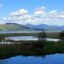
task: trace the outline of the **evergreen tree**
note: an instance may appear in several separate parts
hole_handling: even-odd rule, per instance
[[[60,39],[64,41],[64,31],[63,31],[61,32],[60,33]]]

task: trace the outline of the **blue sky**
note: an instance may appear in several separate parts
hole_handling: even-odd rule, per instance
[[[0,23],[13,22],[13,23],[26,24],[28,23],[31,24],[29,23],[34,24],[43,24],[54,25],[58,25],[59,26],[64,25],[64,0],[0,0]]]
[[[0,8],[0,16],[4,16],[11,12],[15,11],[22,8],[29,10],[30,15],[32,13],[33,13],[34,10],[39,7],[43,6],[47,7],[46,8],[47,13],[48,11],[53,10],[63,11],[64,9],[63,5],[64,7],[64,0],[0,0],[0,4],[3,6]]]

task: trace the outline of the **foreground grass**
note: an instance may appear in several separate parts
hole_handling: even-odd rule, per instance
[[[46,41],[42,42],[42,41],[39,42],[35,41],[30,42],[32,43],[28,42],[27,43],[25,42],[26,43],[16,44],[1,44],[0,47],[0,58],[6,58],[17,55],[40,55],[44,56],[50,54],[60,53],[64,53],[64,41],[56,42],[50,42]]]

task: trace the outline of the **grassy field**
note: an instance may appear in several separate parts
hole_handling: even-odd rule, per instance
[[[4,44],[0,45],[0,58],[3,58],[1,59],[6,58],[18,55],[23,55],[27,56],[25,55],[30,56],[28,55],[32,56],[31,55],[37,56],[35,55],[40,56],[42,55],[43,56],[50,54],[60,53],[64,53],[64,41],[56,42],[52,42],[46,41],[42,42],[44,41],[36,42],[38,41],[34,41],[30,42],[26,42],[28,43],[24,42],[26,43],[16,44]]]

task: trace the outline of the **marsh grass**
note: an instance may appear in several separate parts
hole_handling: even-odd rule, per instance
[[[59,42],[49,42],[49,41],[45,41],[44,43],[42,40],[41,42],[33,41],[30,43],[29,41],[27,43],[25,42],[25,43],[21,43],[21,44],[2,44],[0,45],[0,58],[8,58],[8,57],[15,56],[15,55],[47,55],[47,54],[64,53],[64,41],[59,41]],[[38,44],[38,45],[35,44]],[[38,45],[39,45],[39,46]]]

